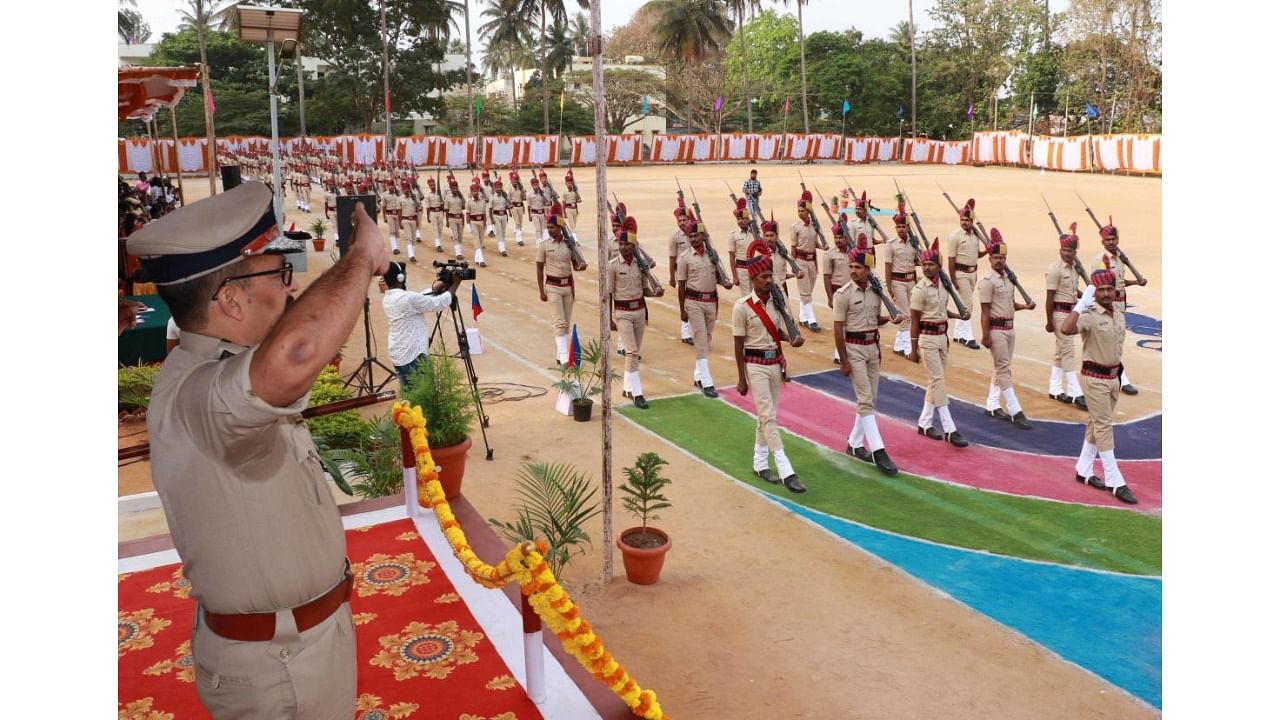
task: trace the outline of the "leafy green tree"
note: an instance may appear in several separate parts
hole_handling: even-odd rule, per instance
[[[780,15],[772,9],[766,9],[744,26],[745,45],[750,48],[749,54],[743,53],[742,44],[730,44],[726,49],[724,65],[728,78],[743,74],[743,65],[749,66],[749,74],[753,81],[754,98],[758,101],[756,108],[767,131],[781,128],[784,105],[787,97],[795,94],[793,89],[800,81],[796,72],[799,57],[798,26],[796,19],[789,15]]]
[[[547,60],[548,70],[553,78],[559,77],[562,73],[570,68],[574,54],[573,40],[571,34],[571,29],[565,18],[559,18],[549,27],[547,42],[548,47]]]
[[[553,22],[557,20],[563,21],[566,16],[565,0],[525,0],[525,14],[531,19],[536,12],[539,18],[539,34],[540,74],[543,78],[550,76],[548,60],[548,28],[547,21],[549,15]],[[543,116],[543,134],[550,134],[550,96],[549,88],[545,83],[542,88],[543,92],[542,104]],[[589,0],[577,0],[578,5],[584,9],[589,8]]]
[[[492,5],[482,13],[481,17],[489,19],[478,27],[480,39],[486,42],[488,46],[487,52],[492,52],[495,60],[501,59],[504,68],[508,70],[509,74],[513,107],[518,100],[516,84],[515,60],[522,47],[530,42],[529,19],[521,13],[524,9],[523,0],[493,0]]]
[[[694,122],[693,105],[694,93],[690,91],[693,85],[692,71],[695,65],[699,65],[719,52],[719,48],[725,45],[732,35],[731,25],[724,6],[716,0],[650,0],[641,8],[657,13],[658,17],[654,27],[660,50],[669,58],[683,66],[685,76],[686,128],[691,132]]]
[[[648,96],[652,105],[663,101],[665,84],[662,79],[647,71],[623,68],[605,68],[603,76],[603,86],[605,105],[605,123],[608,134],[620,134],[626,130],[628,117],[640,117],[643,107],[643,97]],[[591,85],[592,77],[590,72],[574,71],[564,77],[566,83],[579,88],[570,96],[594,111],[595,100]]]
[[[123,8],[118,11],[118,37],[128,44],[135,44],[144,43],[151,37],[151,29],[139,11],[133,9]]]
[[[747,57],[749,51],[746,45],[744,30],[745,16],[749,9],[753,17],[761,8],[761,0],[725,0],[726,7],[730,10],[737,25],[737,31],[742,57]],[[744,62],[742,66],[742,93],[745,98],[745,104],[747,112],[747,132],[753,132],[753,115],[752,102],[753,98],[748,70],[748,64]]]
[[[796,0],[797,20],[799,35],[799,48],[802,114],[804,130],[807,134],[810,130],[808,107],[809,92],[808,87],[808,76],[806,64],[805,41],[805,36],[803,28],[803,7],[808,0]],[[776,0],[785,6],[788,0]]]

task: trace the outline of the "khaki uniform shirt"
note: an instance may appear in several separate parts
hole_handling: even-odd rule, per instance
[[[486,215],[488,208],[486,201],[482,198],[468,198],[466,202],[467,221],[473,221],[472,215]]]
[[[822,266],[822,271],[826,274],[828,285],[838,288],[851,281],[850,261],[846,252],[833,245],[824,254]]]
[[[669,257],[673,256],[677,258],[690,248],[689,238],[683,231],[677,228],[670,236],[668,255]]]
[[[947,238],[947,255],[955,259],[956,264],[971,266],[977,266],[981,244],[980,238],[975,231],[967,234],[958,229]]]
[[[612,290],[615,300],[633,301],[643,297],[643,289],[642,274],[639,264],[635,261],[634,256],[632,262],[627,263],[620,256],[610,261],[608,269],[609,275],[609,286]]]
[[[939,322],[944,323],[948,322],[947,307],[949,296],[942,286],[940,279],[935,282],[922,277],[912,289],[910,296],[910,311],[921,311],[920,321],[925,322]]]
[[[677,258],[676,275],[677,282],[686,281],[686,290],[691,290],[702,293],[716,292],[716,275],[714,265],[706,252],[698,253],[691,248]]]
[[[1060,258],[1051,264],[1046,275],[1046,288],[1054,291],[1053,301],[1074,304],[1077,299],[1076,291],[1078,274],[1073,264],[1064,263]]]
[[[248,373],[256,348],[248,349],[193,332],[183,332],[179,346],[168,356],[156,380],[148,411],[152,475],[185,576],[191,581],[192,595],[210,612],[228,614],[271,612],[304,604],[331,587],[341,578],[346,550],[343,526],[311,435],[300,414],[308,405],[309,392],[287,407],[273,407],[254,394]],[[224,350],[236,354],[221,360]]]
[[[747,249],[754,238],[749,231],[737,229],[729,233],[728,240],[729,241],[728,252],[734,256],[735,260],[739,261],[747,259]]]
[[[424,197],[424,206],[434,212],[438,212],[443,210],[444,200],[442,196],[437,192],[427,192]]]
[[[445,206],[447,213],[457,215],[463,214],[465,210],[465,201],[461,196],[451,194],[445,198]]]
[[[540,210],[545,210],[548,206],[548,202],[541,190],[530,192],[527,198],[528,206],[531,211]]]
[[[508,215],[510,204],[506,195],[495,192],[490,201],[490,208],[494,215],[504,217]]]
[[[1115,291],[1117,295],[1123,297],[1125,294],[1125,285],[1127,266],[1116,256],[1112,255],[1104,248],[1095,256],[1091,270],[1104,267],[1104,262],[1109,262],[1109,266],[1116,276],[1116,282]]]
[[[522,207],[525,199],[525,195],[524,191],[518,188],[513,188],[508,194],[513,207]]]
[[[572,273],[572,252],[568,244],[562,240],[549,239],[537,245],[535,262],[544,263],[544,275],[558,277],[569,277]]]
[[[849,239],[849,247],[854,249],[857,245],[859,234],[866,235],[868,248],[876,243],[878,237],[871,222],[869,217],[865,220],[861,220],[855,217],[846,221],[846,225],[850,234]]]
[[[909,241],[898,239],[896,235],[891,237],[886,246],[891,264],[891,271],[904,274],[913,272],[916,265],[916,253]]]
[[[880,300],[869,284],[864,288],[859,288],[856,283],[850,281],[835,292],[833,298],[833,310],[835,320],[844,322],[846,332],[868,332],[879,329],[880,307]]]
[[[990,319],[1012,319],[1014,315],[1013,284],[1008,280],[1007,275],[992,270],[978,282],[978,290],[980,302],[990,304],[989,313]]]
[[[400,197],[389,191],[385,191],[381,197],[384,210],[393,215],[398,215],[401,209],[400,202]]]
[[[572,205],[574,210],[580,201],[580,197],[578,192],[570,190],[566,190],[561,196],[562,203],[567,209]]]
[[[782,315],[773,304],[772,300],[767,298],[762,301],[754,291],[736,300],[732,312],[732,332],[735,337],[744,337],[744,348],[759,350],[777,349],[778,345],[769,333],[760,317],[747,303],[763,304],[767,314],[782,338],[786,337],[786,326]]]
[[[1104,365],[1113,366],[1120,364],[1126,327],[1124,312],[1108,312],[1098,305],[1094,305],[1080,315],[1076,324],[1082,338],[1083,360]],[[1112,307],[1118,308],[1118,303]]]
[[[782,256],[776,245],[772,250],[772,262],[774,277],[774,281],[781,287],[791,269],[790,265]]]
[[[797,249],[797,261],[808,258],[801,257],[801,254],[815,254],[815,260],[818,241],[816,232],[811,225],[807,225],[797,221],[790,227],[790,234],[792,247]]]
[[[402,217],[407,218],[412,218],[417,215],[416,204],[411,196],[406,195],[399,198],[400,208]]]

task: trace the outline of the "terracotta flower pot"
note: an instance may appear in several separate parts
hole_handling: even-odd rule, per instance
[[[431,447],[431,453],[432,457],[440,468],[439,475],[439,480],[446,499],[454,499],[460,495],[467,453],[472,445],[472,440],[468,436],[460,443],[454,445],[442,447]],[[420,506],[429,507],[421,491],[419,496]]]
[[[312,241],[315,252],[323,252],[325,245],[325,238],[313,238]]]
[[[571,403],[574,420],[580,422],[586,422],[590,421],[592,412],[593,401],[585,398],[580,400],[575,400]]]
[[[663,531],[651,526],[646,531],[651,535],[658,535],[662,540],[662,545],[652,548],[634,547],[625,541],[629,536],[638,535],[645,528],[633,527],[623,531],[619,536],[616,542],[617,547],[621,550],[627,577],[630,582],[643,585],[655,584],[659,578],[667,552],[671,549],[672,544],[668,535]]]

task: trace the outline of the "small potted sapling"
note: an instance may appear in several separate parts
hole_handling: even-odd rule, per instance
[[[325,245],[325,241],[324,234],[327,228],[325,220],[321,218],[316,218],[310,226],[312,237],[313,248],[317,252],[323,252]]]
[[[670,464],[651,451],[640,454],[633,467],[624,468],[626,479],[619,487],[623,494],[622,501],[625,508],[641,521],[641,525],[624,530],[617,539],[617,545],[621,551],[628,580],[636,584],[648,585],[656,583],[660,575],[666,554],[671,549],[671,541],[667,533],[650,525],[650,520],[657,519],[656,511],[672,507],[662,489],[672,481],[660,474],[660,468]]]

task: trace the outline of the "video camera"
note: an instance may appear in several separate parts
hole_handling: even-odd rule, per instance
[[[447,287],[451,286],[456,278],[459,280],[474,280],[476,277],[476,270],[469,267],[467,261],[460,261],[452,260],[447,262],[435,261],[432,262],[433,267],[438,268],[437,279]]]

